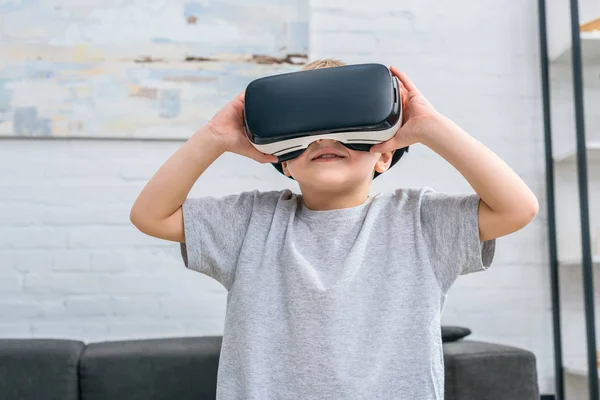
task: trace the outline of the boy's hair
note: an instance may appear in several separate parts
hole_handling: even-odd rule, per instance
[[[322,59],[317,59],[303,66],[301,70],[311,70],[325,68],[337,67],[342,66],[346,66],[347,64],[339,60],[331,58],[326,58]]]

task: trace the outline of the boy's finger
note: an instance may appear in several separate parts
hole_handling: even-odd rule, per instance
[[[395,143],[397,138],[393,138],[388,140],[388,141],[375,145],[371,147],[370,152],[378,153],[382,153],[394,151],[397,148]]]
[[[242,105],[245,101],[245,91],[243,91],[235,97],[234,101],[238,101],[242,103]]]
[[[391,65],[390,69],[394,75],[398,78],[408,91],[418,91],[418,89],[414,83],[410,80],[406,74],[395,67]]]
[[[278,157],[277,157],[273,155],[265,155],[266,159],[266,162],[271,163],[278,163],[279,161]]]
[[[390,152],[398,149],[406,147],[410,145],[410,143],[406,137],[402,128],[400,128],[395,136],[382,143],[372,146],[370,150],[371,152],[380,153]]]
[[[245,150],[244,155],[257,161],[261,163],[274,162],[278,162],[278,158],[276,156],[264,153],[260,151],[256,148],[247,140],[247,146]]]
[[[254,148],[253,148],[251,156],[252,158],[261,163],[276,163],[278,162],[278,158],[276,156],[263,153]]]

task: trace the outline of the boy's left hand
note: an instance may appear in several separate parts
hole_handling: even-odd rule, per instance
[[[507,235],[524,227],[535,217],[539,208],[536,196],[516,173],[499,157],[452,121],[435,110],[406,75],[394,67],[390,67],[391,72],[400,81],[403,103],[403,125],[391,139],[372,147],[370,151],[379,153],[388,152],[408,146],[414,143],[422,143],[446,160],[451,165],[465,178],[480,198],[478,214],[479,240],[486,241]]]
[[[395,67],[391,65],[390,69],[392,73],[399,81],[403,111],[403,120],[401,128],[396,132],[395,136],[385,142],[372,146],[371,152],[383,153],[406,147],[415,143],[420,142],[423,134],[429,129],[428,126],[437,118],[438,113],[435,109],[420,92],[414,83],[409,79],[407,75],[399,70]]]

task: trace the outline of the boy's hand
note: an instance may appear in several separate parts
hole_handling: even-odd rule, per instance
[[[480,198],[480,204],[478,208],[479,241],[486,241],[510,234],[526,226],[537,214],[539,207],[536,196],[510,167],[494,153],[462,129],[458,125],[435,110],[406,75],[394,67],[390,67],[392,74],[398,78],[401,84],[404,117],[403,125],[392,139],[372,147],[371,151],[382,153],[405,147],[414,143],[422,143],[446,160],[451,165],[465,178]]]
[[[212,133],[224,146],[225,150],[251,158],[261,163],[273,162],[274,163],[279,162],[276,156],[265,154],[257,150],[250,142],[246,136],[244,131],[242,119],[242,112],[244,105],[244,92],[242,92],[214,115],[207,125]]]
[[[209,123],[200,129],[166,161],[145,186],[131,209],[130,220],[139,230],[151,236],[181,243],[185,242],[185,236],[182,207],[194,184],[207,168],[226,151],[246,156],[262,163],[277,161],[277,157],[264,154],[255,149],[244,134],[242,115],[244,96],[243,92],[215,114]]]
[[[392,138],[380,144],[372,146],[371,152],[383,153],[406,147],[419,142],[431,123],[439,115],[434,108],[420,92],[414,83],[409,79],[407,75],[399,70],[395,67],[391,65],[390,69],[392,73],[399,81],[403,111],[403,119],[402,126]]]

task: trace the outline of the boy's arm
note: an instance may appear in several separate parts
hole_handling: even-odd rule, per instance
[[[131,221],[140,231],[154,237],[177,242],[185,242],[183,223],[183,216],[181,207],[194,184],[201,175],[219,156],[225,152],[224,144],[205,126],[198,131],[162,165],[140,193],[131,210],[130,217]]]
[[[222,154],[227,151],[248,157],[262,163],[277,162],[277,157],[261,153],[251,145],[244,133],[242,121],[242,111],[244,104],[244,93],[242,92],[215,114],[209,123],[198,131],[164,163],[143,189],[131,209],[130,220],[139,230],[151,236],[181,243],[185,242],[182,206],[194,184],[204,171]]]
[[[392,139],[372,147],[370,151],[383,153],[418,143],[423,143],[445,159],[461,173],[480,197],[480,204],[478,213],[480,241],[484,241],[494,239],[514,232],[524,227],[534,218],[538,211],[538,202],[534,194],[514,171],[494,153],[464,131],[449,119],[438,113],[419,91],[416,86],[406,75],[395,67],[391,67],[391,71],[400,81],[404,118],[403,125]]]
[[[456,123],[438,113],[430,125],[431,129],[422,136],[420,142],[426,145],[446,160],[460,172],[474,189],[481,199],[479,210],[479,232],[481,241],[494,239],[514,232],[524,227],[536,216],[539,207],[536,196],[517,174],[502,160],[494,153],[463,130]]]

